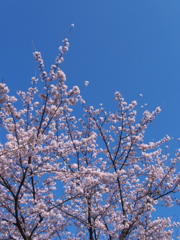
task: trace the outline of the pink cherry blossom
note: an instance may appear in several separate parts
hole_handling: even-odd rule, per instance
[[[175,228],[179,227],[179,222],[172,220],[171,215],[167,218],[156,215],[156,218],[152,217],[159,205],[169,208],[175,205],[180,206],[180,202],[176,195],[180,190],[180,175],[179,171],[180,149],[177,150],[174,156],[169,157],[167,143],[172,139],[167,135],[158,141],[143,142],[146,129],[161,110],[159,106],[152,112],[145,110],[140,121],[136,119],[137,111],[136,106],[138,102],[132,101],[129,105],[117,90],[114,99],[118,111],[108,114],[101,105],[100,109],[96,109],[92,106],[86,106],[85,101],[80,94],[80,88],[76,85],[70,89],[65,85],[66,76],[61,67],[62,57],[69,49],[68,39],[63,39],[64,45],[59,48],[60,52],[52,66],[49,74],[45,71],[43,61],[40,52],[35,51],[34,56],[39,65],[40,77],[43,83],[43,90],[39,89],[37,78],[32,77],[32,84],[27,92],[18,91],[18,101],[22,101],[22,106],[19,111],[15,106],[16,97],[9,95],[9,89],[4,83],[0,83],[0,110],[1,126],[6,133],[6,141],[0,143],[0,239],[46,240],[51,239],[92,240],[105,239],[109,240],[158,239],[173,239]],[[77,118],[75,114],[77,107],[83,112],[81,118]],[[85,81],[84,86],[88,86],[89,81]]]

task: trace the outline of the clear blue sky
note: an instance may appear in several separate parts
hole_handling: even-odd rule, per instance
[[[138,101],[138,109],[141,105],[148,104],[148,110],[152,111],[166,100],[158,117],[148,128],[146,137],[147,141],[162,139],[166,133],[174,138],[170,148],[172,152],[178,147],[178,137],[180,137],[180,26],[180,0],[174,0],[95,0],[34,0],[26,1],[22,0],[10,1],[0,1],[0,76],[9,87],[13,96],[18,89],[27,90],[35,71],[35,62],[32,54],[34,50],[31,41],[33,39],[36,49],[41,52],[45,65],[46,70],[48,73],[58,53],[58,48],[62,43],[60,32],[66,38],[71,24],[76,24],[69,37],[70,47],[62,67],[67,77],[67,84],[70,88],[75,85],[82,86],[86,80],[90,82],[88,87],[82,89],[81,93],[88,105],[98,106],[102,102],[106,110],[113,111],[117,108],[113,100],[115,90],[120,91],[126,101],[138,100],[139,94],[143,94],[143,98]]]

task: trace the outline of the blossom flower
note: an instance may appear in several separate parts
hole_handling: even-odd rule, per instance
[[[85,81],[84,85],[85,83],[85,86],[88,86],[89,82],[87,81]]]
[[[10,99],[11,102],[14,103],[17,101],[17,97],[16,99],[13,95]]]
[[[39,104],[40,103],[36,101],[34,104],[34,105],[36,108]]]

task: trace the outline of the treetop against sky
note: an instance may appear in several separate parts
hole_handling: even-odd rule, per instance
[[[114,99],[117,104],[117,111],[107,113],[102,106],[96,109],[92,106],[87,106],[85,101],[80,94],[80,88],[75,85],[69,91],[66,82],[66,76],[60,67],[69,48],[68,38],[65,38],[54,63],[49,74],[45,70],[41,53],[35,50],[33,54],[38,66],[41,81],[43,85],[42,91],[38,86],[39,78],[31,77],[31,85],[26,92],[18,90],[18,94],[23,106],[18,110],[14,105],[18,99],[9,95],[9,90],[5,83],[0,83],[1,127],[6,130],[6,142],[0,145],[0,206],[1,210],[0,221],[0,235],[1,239],[84,239],[96,240],[101,239],[173,239],[175,230],[179,225],[179,221],[174,221],[169,217],[152,216],[159,204],[167,208],[179,204],[179,199],[175,196],[179,191],[180,174],[178,170],[180,155],[180,150],[176,151],[175,157],[169,158],[169,154],[163,147],[171,138],[167,135],[159,141],[144,143],[144,135],[147,127],[161,111],[160,106],[151,112],[145,110],[140,121],[135,120],[137,113],[136,109],[137,101],[132,101],[129,105],[124,99],[120,93],[116,90]],[[76,119],[74,108],[76,104],[83,112],[82,117]],[[70,32],[75,25],[71,24]],[[85,81],[84,87],[90,82]]]
[[[1,122],[0,137],[1,146],[0,163],[0,209],[0,222],[0,239],[144,239],[176,239],[177,234],[179,205],[179,143],[179,41],[180,5],[178,1],[169,2],[157,1],[107,1],[79,1],[53,2],[45,1],[32,2],[17,1],[10,4],[4,1],[0,2],[1,56],[1,76],[3,81],[0,85]],[[63,38],[63,43],[56,58],[58,47]],[[76,26],[68,36],[69,26]],[[35,66],[33,56],[37,62]]]

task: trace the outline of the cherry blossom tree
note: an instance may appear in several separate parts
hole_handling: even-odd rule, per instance
[[[165,150],[162,150],[171,137],[167,136],[157,142],[144,143],[145,130],[161,110],[158,106],[153,112],[145,111],[140,121],[136,122],[136,101],[127,104],[119,92],[115,92],[115,100],[118,110],[114,113],[107,113],[103,107],[96,109],[86,106],[85,101],[80,94],[80,88],[76,86],[69,90],[65,84],[66,76],[60,67],[63,60],[63,56],[68,50],[69,44],[68,39],[63,39],[63,45],[59,49],[59,53],[49,75],[45,71],[43,61],[40,53],[35,50],[34,55],[39,67],[40,78],[44,85],[38,96],[38,81],[37,77],[32,77],[32,85],[27,92],[18,91],[18,97],[10,96],[8,87],[4,83],[0,83],[0,116],[2,120],[1,128],[5,128],[7,141],[0,144],[0,239],[45,240],[49,239],[96,240],[106,239],[110,240],[137,239],[173,239],[173,229],[178,226],[179,222],[173,222],[171,218],[153,217],[158,204],[168,208],[179,202],[175,195],[180,189],[179,185],[180,177],[178,169],[180,157],[180,149],[171,159]],[[78,119],[73,115],[78,107],[83,112],[82,117]],[[18,99],[23,103],[19,111],[15,106]],[[85,82],[86,87],[89,82]]]

